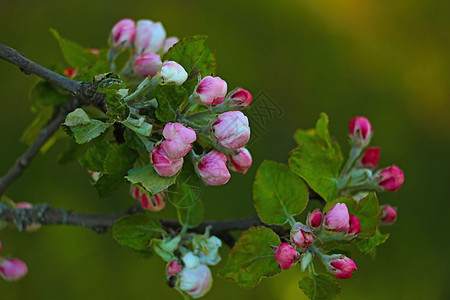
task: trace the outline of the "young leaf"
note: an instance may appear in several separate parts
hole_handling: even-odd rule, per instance
[[[305,208],[308,201],[308,190],[302,179],[290,171],[286,165],[270,161],[264,161],[259,168],[257,172],[253,187],[253,193],[254,205],[261,220],[267,224],[271,224],[282,225],[286,223],[289,218],[302,212]]]
[[[345,203],[348,209],[350,215],[355,215],[358,219],[361,226],[361,231],[358,235],[358,237],[370,237],[375,235],[377,228],[379,224],[379,218],[381,214],[381,208],[379,205],[378,200],[375,193],[370,193],[358,202],[353,199],[349,197],[343,197],[335,199],[327,203],[327,204],[324,208],[324,212],[327,212],[331,207],[337,203]]]
[[[76,142],[79,144],[83,144],[88,142],[102,134],[111,124],[109,123],[105,123],[101,121],[94,119],[90,119],[90,123],[88,124],[82,125],[78,125],[69,127],[73,134]]]
[[[148,165],[146,166],[129,170],[128,174],[125,178],[129,181],[134,184],[140,184],[151,193],[155,194],[162,191],[166,189],[170,186],[176,182],[177,175],[170,177],[162,177],[157,174],[152,165]]]
[[[149,215],[145,214],[135,214],[133,215],[125,216],[119,219],[114,225],[112,230],[113,238],[122,245],[132,248],[136,250],[143,250],[149,246],[150,240],[159,236],[160,236],[163,231],[159,222],[159,221],[152,219]]]
[[[73,111],[67,115],[66,119],[64,124],[69,127],[81,125],[87,125],[91,123],[91,121],[86,113],[83,109],[79,108],[78,108]]]
[[[321,113],[318,121],[317,121],[315,129],[304,130],[300,129],[297,130],[294,136],[294,138],[300,147],[304,143],[316,143],[335,152],[336,154],[341,155],[341,150],[339,144],[331,138],[328,127],[329,123],[329,118],[325,113]]]
[[[162,61],[175,61],[182,65],[188,74],[191,74],[199,72],[203,77],[215,73],[216,63],[214,52],[206,46],[207,36],[197,35],[196,36],[188,37],[181,40],[176,44],[170,48],[168,52],[163,57]]]
[[[113,147],[111,144],[105,141],[100,141],[94,143],[89,147],[84,155],[79,160],[80,165],[85,166],[88,170],[98,172],[105,172],[105,159],[109,152],[112,151]]]
[[[30,97],[32,101],[34,106],[38,107],[45,106],[53,106],[62,104],[67,101],[67,93],[65,93],[59,89],[54,85],[46,81],[38,81],[34,86],[30,92]]]
[[[263,277],[273,276],[279,273],[281,270],[275,260],[275,255],[270,246],[278,246],[281,242],[278,236],[270,229],[263,227],[255,227],[243,232],[241,236],[230,252],[225,267],[219,271],[219,276],[228,279],[234,280],[240,287],[251,288],[257,285]]]
[[[100,198],[107,197],[111,195],[117,190],[119,189],[121,185],[125,182],[124,179],[123,174],[119,174],[115,173],[117,174],[102,174],[98,180],[94,182],[93,186],[97,194]]]
[[[98,56],[94,54],[88,49],[86,49],[75,43],[66,39],[62,38],[56,30],[50,28],[50,31],[59,44],[60,47],[65,59],[70,66],[74,68],[81,69],[85,69],[86,67],[94,65],[99,58]]]
[[[340,293],[340,287],[333,278],[326,274],[317,274],[319,275],[308,274],[299,281],[299,285],[300,289],[304,292],[307,297],[312,300],[324,300],[335,299]]]
[[[203,219],[204,209],[203,203],[200,199],[196,204],[190,207],[184,208],[186,207],[177,207],[177,213],[178,219],[183,226],[185,226],[189,228],[197,226],[202,220]]]
[[[53,108],[51,107],[44,107],[40,108],[36,117],[33,121],[26,129],[22,135],[20,139],[23,142],[29,145],[31,145],[37,137],[39,134],[41,130],[47,123],[51,118],[53,114]]]
[[[360,250],[363,254],[367,254],[371,252],[379,245],[383,243],[388,239],[389,235],[389,233],[384,234],[382,233],[378,230],[377,229],[375,235],[369,238],[359,238],[356,243],[356,244]]]
[[[176,113],[178,108],[183,101],[186,94],[186,90],[182,87],[177,86],[173,85],[161,85],[156,87],[155,95],[158,102],[158,106],[156,110],[156,115],[158,119],[164,122],[168,122],[175,121],[177,115]]]
[[[66,138],[67,146],[66,150],[58,157],[58,163],[62,165],[64,165],[68,163],[76,160],[80,158],[85,152],[87,148],[87,144],[85,144],[81,145],[76,143],[73,139],[69,137],[70,138]]]
[[[114,147],[109,151],[105,157],[104,164],[104,172],[110,174],[122,174],[122,178],[133,165],[137,158],[137,152],[129,148],[127,144],[121,144],[121,145]]]
[[[342,162],[342,156],[334,152],[334,151],[319,144],[313,143],[304,143],[292,151],[289,157],[289,165],[291,170],[305,180],[310,187],[327,201],[328,201],[336,197],[338,189],[337,179]]]

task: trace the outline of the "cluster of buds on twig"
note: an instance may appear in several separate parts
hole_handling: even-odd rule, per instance
[[[212,277],[211,272],[208,266],[216,265],[220,262],[221,258],[218,251],[222,244],[221,240],[215,236],[210,236],[208,228],[203,235],[196,234],[178,235],[174,237],[166,237],[161,240],[155,240],[154,250],[167,262],[166,272],[166,276],[169,286],[170,286],[194,298],[199,298],[206,294],[210,289],[212,285]]]
[[[28,273],[28,269],[26,264],[21,260],[17,258],[5,257],[0,256],[0,276],[4,279],[8,281],[14,281],[18,280],[22,278]],[[2,243],[0,239],[0,252],[2,252]]]
[[[309,213],[307,218],[306,225],[300,222],[291,221],[291,226],[290,237],[288,241],[277,246],[271,246],[275,251],[275,259],[280,268],[287,270],[296,264],[300,262],[303,272],[307,267],[312,268],[311,262],[313,257],[318,257],[329,271],[333,272],[337,279],[348,279],[357,268],[353,260],[343,255],[326,255],[319,246],[328,241],[350,240],[356,237],[361,231],[361,226],[357,217],[349,214],[347,207],[345,203],[336,203],[324,216],[321,211],[317,209]]]
[[[144,104],[136,108],[132,103],[150,103],[152,98],[144,99],[148,95],[154,96],[154,89],[159,85],[183,85],[188,78],[188,72],[176,61],[162,61],[161,57],[179,41],[174,37],[166,38],[166,32],[161,23],[148,20],[140,20],[136,23],[128,18],[120,21],[111,29],[109,59],[113,71],[115,57],[121,52],[131,48],[133,55],[119,74],[129,82],[144,77],[143,81],[139,83],[134,93],[124,96],[124,102],[132,106],[126,127],[136,126],[143,128],[145,123],[148,129],[151,144],[148,148],[151,163],[160,177],[171,177],[177,175],[182,169],[186,156],[189,156],[197,175],[208,185],[222,185],[228,182],[231,176],[229,170],[245,174],[252,164],[251,154],[245,147],[250,138],[250,129],[248,119],[241,111],[250,105],[253,99],[251,93],[242,88],[237,88],[228,93],[226,81],[216,76],[196,76],[197,83],[191,95],[187,96],[186,101],[176,110],[176,121],[164,123],[148,117],[145,113],[148,107],[140,111]],[[154,196],[145,193],[138,195],[132,191],[132,196],[142,203],[144,208],[155,211],[160,210],[163,205],[155,205]],[[149,104],[154,109],[155,105]]]

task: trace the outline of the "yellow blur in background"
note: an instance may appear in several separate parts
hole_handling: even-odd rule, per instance
[[[295,146],[292,136],[296,128],[312,128],[320,112],[325,111],[331,118],[331,132],[347,152],[347,121],[358,114],[370,118],[375,131],[372,145],[381,147],[380,166],[395,164],[405,171],[405,184],[398,192],[379,194],[380,203],[399,207],[397,224],[381,229],[392,234],[386,243],[377,249],[377,258],[353,254],[358,268],[350,280],[340,280],[343,299],[449,299],[449,205],[447,188],[450,182],[449,79],[449,1],[308,0],[220,1],[114,1],[0,0],[0,42],[13,47],[44,66],[63,64],[62,56],[48,29],[55,28],[65,37],[92,49],[106,47],[109,30],[119,20],[126,17],[136,20],[146,18],[162,22],[169,36],[185,37],[196,34],[210,35],[209,45],[216,50],[219,76],[226,80],[230,89],[240,85],[256,95],[270,98],[280,109],[281,113],[251,126],[256,138],[250,147],[255,164],[246,175],[234,174],[228,185],[210,188],[203,193],[206,219],[236,218],[253,215],[251,188],[257,166],[265,159],[287,162],[287,153]],[[11,228],[0,232],[4,253],[23,259],[29,266],[29,275],[17,283],[0,282],[0,299],[180,299],[180,295],[165,284],[163,263],[156,255],[147,261],[113,241],[109,232],[102,236],[84,228],[47,226],[34,233],[21,233]],[[98,200],[90,184],[88,173],[75,163],[62,167],[56,164],[56,157],[65,147],[60,141],[45,155],[38,155],[24,175],[9,188],[7,195],[16,201],[47,202],[53,206],[85,212],[111,212],[124,210],[133,203],[125,187],[112,197]],[[26,147],[18,138],[33,118],[28,92],[35,79],[26,76],[10,64],[0,61],[0,174],[4,174]],[[301,276],[300,268],[294,268],[273,278],[264,279],[257,288],[250,290],[241,289],[233,282],[215,277],[213,288],[203,299],[306,299],[297,286]],[[169,218],[176,216],[173,208],[168,207],[158,216]],[[223,264],[228,250],[224,245],[222,263],[212,268],[214,275]]]

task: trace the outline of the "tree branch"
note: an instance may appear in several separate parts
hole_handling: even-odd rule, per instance
[[[2,195],[9,185],[13,183],[22,173],[25,170],[44,144],[48,140],[64,121],[68,113],[81,106],[92,104],[104,112],[106,112],[105,95],[101,93],[97,92],[97,88],[91,83],[80,82],[67,78],[47,69],[28,59],[20,53],[10,47],[0,44],[0,58],[1,58],[19,67],[25,74],[34,74],[42,78],[71,93],[67,102],[60,106],[55,108],[53,116],[41,130],[38,136],[34,142],[14,164],[9,170],[6,175],[0,178],[0,195]]]
[[[124,216],[144,212],[140,206],[134,206],[124,212],[105,214],[99,214],[79,213],[68,210],[52,208],[47,204],[41,204],[35,205],[30,209],[26,209],[14,208],[0,202],[0,220],[12,223],[20,230],[24,230],[28,226],[33,224],[50,225],[71,225],[89,228],[98,233],[105,233],[108,227],[112,227],[117,220]],[[230,234],[230,231],[243,230],[256,226],[264,226],[273,229],[276,233],[281,234],[286,232],[281,226],[270,226],[265,224],[259,220],[257,215],[249,217],[236,219],[222,220],[213,220],[201,222],[198,226],[189,229],[188,232],[199,233],[204,233],[207,227],[210,227],[210,233],[217,236],[225,241],[231,246],[234,244],[234,240]],[[182,226],[177,220],[160,219],[161,225],[166,229],[181,230]]]

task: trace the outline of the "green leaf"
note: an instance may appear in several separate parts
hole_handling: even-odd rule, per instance
[[[149,246],[150,240],[159,236],[160,236],[163,231],[159,222],[159,221],[152,219],[149,215],[145,214],[135,214],[133,215],[125,216],[119,219],[114,225],[112,230],[113,238],[122,245],[138,250],[144,250]]]
[[[338,188],[337,179],[342,162],[342,156],[334,152],[334,151],[319,144],[313,143],[303,143],[292,151],[289,158],[289,165],[291,170],[305,180],[310,187],[327,201],[331,200],[337,196]]]
[[[155,95],[158,102],[158,106],[156,110],[156,114],[157,118],[161,121],[166,122],[176,121],[177,111],[178,108],[183,101],[186,94],[186,90],[182,87],[173,85],[158,85],[155,90]]]
[[[267,224],[271,224],[282,225],[286,223],[289,218],[302,212],[305,208],[308,201],[308,190],[302,179],[290,171],[286,165],[270,161],[264,161],[259,168],[257,172],[253,187],[253,198],[255,207],[261,220]]]
[[[219,271],[219,276],[228,279],[234,280],[241,287],[251,288],[257,285],[263,277],[273,276],[279,273],[281,270],[275,260],[275,255],[270,246],[278,246],[281,242],[278,236],[270,229],[263,227],[255,227],[243,232],[240,238],[229,253],[225,267]]]
[[[175,61],[182,65],[188,74],[191,74],[199,72],[203,77],[215,73],[216,65],[216,61],[214,52],[206,46],[208,36],[197,35],[196,36],[188,37],[181,40],[176,44],[170,48],[168,52],[163,57],[162,61]]]
[[[162,177],[157,174],[152,165],[148,165],[146,166],[129,170],[128,174],[125,178],[129,181],[134,184],[140,184],[151,193],[155,194],[162,191],[166,189],[170,186],[176,182],[177,175],[170,177]]]
[[[345,203],[348,209],[350,215],[354,215],[357,217],[361,225],[361,231],[358,235],[358,237],[370,237],[375,235],[377,228],[379,224],[379,218],[381,214],[381,208],[379,204],[375,193],[370,193],[358,202],[350,197],[343,197],[335,199],[327,203],[327,204],[324,208],[324,212],[327,212],[331,207],[337,203]]]
[[[123,144],[112,148],[105,157],[104,164],[104,172],[111,174],[121,174],[122,176],[126,174],[128,170],[132,167],[137,158],[137,152],[129,148],[127,144]]]
[[[99,58],[98,56],[94,54],[88,49],[84,48],[77,44],[73,42],[61,37],[57,31],[51,28],[50,31],[59,44],[64,57],[67,62],[71,67],[79,69],[84,69],[89,66],[91,66],[95,64]]]
[[[67,143],[67,147],[65,151],[58,157],[58,163],[62,165],[64,165],[68,163],[76,160],[80,158],[85,152],[87,148],[87,144],[85,144],[81,145],[76,143],[73,139],[69,137],[70,138],[66,138]]]
[[[76,142],[79,144],[84,144],[101,135],[107,128],[112,125],[109,123],[105,123],[101,121],[94,119],[90,119],[90,124],[72,126],[68,126],[72,132]]]
[[[87,125],[91,123],[91,121],[89,117],[83,109],[79,108],[78,108],[73,111],[67,115],[66,119],[64,124],[69,127],[81,125]]]
[[[119,90],[125,88],[124,84],[115,83],[107,88],[98,88],[98,92],[105,93],[105,101],[107,105],[107,113],[108,115],[117,119],[122,119],[120,120],[126,119],[129,113],[129,110],[125,103],[122,100],[123,96],[119,92]]]
[[[340,293],[340,287],[333,278],[326,274],[320,274],[316,275],[308,274],[302,278],[299,282],[299,287],[305,294],[309,299],[314,300],[324,300],[335,299]]]
[[[43,107],[41,108],[40,108],[36,117],[33,121],[26,129],[22,135],[20,140],[28,145],[31,145],[35,140],[39,134],[41,130],[47,123],[51,118],[53,114],[53,108],[51,107]]]
[[[115,173],[117,174],[102,174],[98,180],[94,182],[93,186],[97,194],[100,198],[107,197],[111,195],[117,190],[118,190],[125,181],[123,175],[124,174],[119,174]]]
[[[187,227],[189,228],[197,226],[203,219],[204,209],[203,202],[199,199],[193,206],[187,207],[177,207],[176,206],[178,219],[182,225]]]
[[[367,254],[371,252],[379,245],[383,243],[388,239],[389,235],[389,233],[384,234],[382,233],[378,230],[377,229],[375,235],[369,238],[358,238],[356,242],[356,244],[362,253]]]
[[[38,107],[43,106],[53,106],[62,104],[67,101],[67,93],[65,93],[54,85],[46,81],[38,81],[34,86],[30,92],[30,97],[32,101],[34,106]]]
[[[101,172],[105,172],[105,160],[108,154],[108,153],[112,151],[113,147],[109,142],[104,141],[100,141],[94,143],[89,147],[84,155],[80,158],[79,163],[86,168],[91,171]]]
[[[303,143],[316,143],[321,145],[325,148],[327,148],[335,152],[336,154],[341,155],[341,150],[339,144],[331,138],[328,127],[329,123],[329,118],[325,113],[321,113],[318,121],[317,121],[315,129],[304,130],[300,129],[297,130],[294,136],[294,138],[300,147]]]

